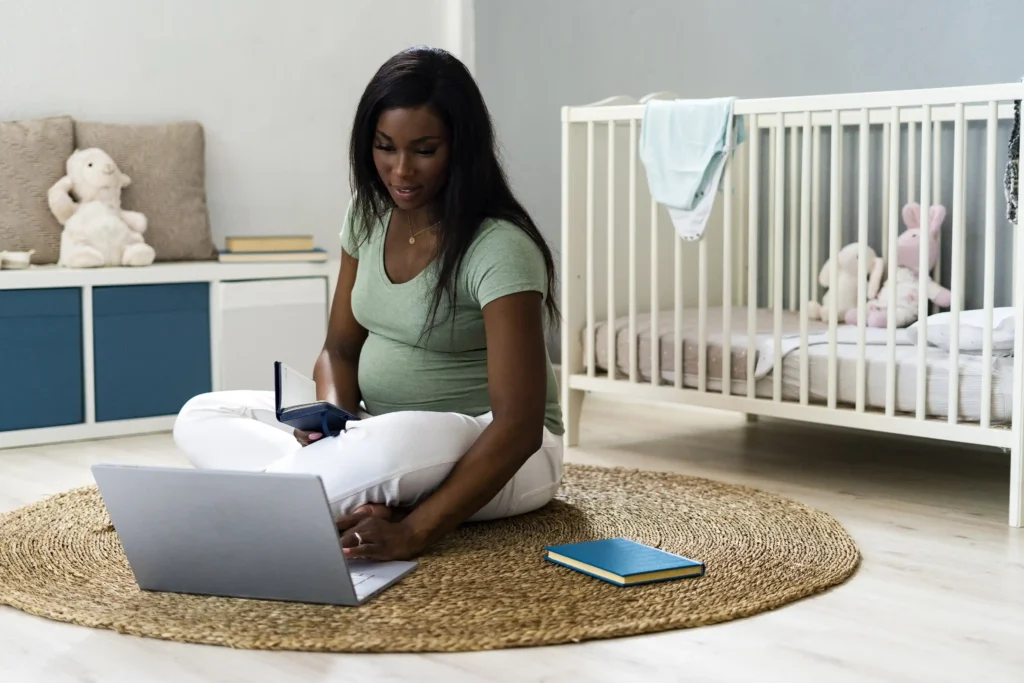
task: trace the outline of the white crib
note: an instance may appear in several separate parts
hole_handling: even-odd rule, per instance
[[[1024,245],[1005,216],[1003,175],[1014,100],[1024,99],[1024,83],[985,86],[735,101],[734,115],[744,117],[748,138],[731,158],[703,240],[691,243],[678,238],[664,208],[651,199],[637,151],[645,101],[622,97],[562,110],[562,397],[569,447],[577,445],[584,394],[596,392],[1001,448],[1011,453],[1009,524],[1024,527],[1024,417],[1023,278],[1013,277],[1024,263]],[[928,316],[933,312],[921,278],[917,330],[866,327],[864,269],[867,244],[884,258],[895,253],[903,203],[917,200],[925,217],[931,205],[942,203],[948,208],[938,263],[930,275],[952,290],[949,350],[927,344]],[[821,299],[819,268],[847,242],[860,244],[861,279],[857,325],[843,325],[833,306],[827,323],[808,321],[806,301]],[[1014,308],[1013,356],[993,350],[993,309]],[[960,352],[961,313],[969,308],[984,327],[982,352]],[[895,275],[894,258],[886,260],[887,277]]]

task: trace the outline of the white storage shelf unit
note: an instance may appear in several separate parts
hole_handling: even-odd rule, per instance
[[[171,430],[177,412],[189,397],[211,390],[240,389],[273,389],[272,361],[279,360],[309,373],[326,333],[333,279],[330,263],[229,264],[203,263],[159,263],[148,267],[74,270],[51,267],[0,271],[0,448]]]

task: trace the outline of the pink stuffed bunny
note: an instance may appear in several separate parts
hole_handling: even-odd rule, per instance
[[[902,215],[907,228],[899,237],[897,243],[897,268],[895,281],[886,281],[875,298],[866,303],[867,325],[871,327],[886,327],[888,319],[889,287],[896,287],[895,323],[897,327],[905,327],[916,321],[918,316],[918,296],[919,292],[918,275],[921,233],[920,222],[921,208],[919,204],[911,202],[903,208]],[[939,204],[931,207],[929,214],[929,244],[928,248],[929,272],[933,269],[939,254],[939,232],[947,210]],[[941,308],[949,308],[951,301],[951,292],[932,280],[926,272],[925,277],[928,298]],[[846,323],[857,324],[857,309],[847,311]]]

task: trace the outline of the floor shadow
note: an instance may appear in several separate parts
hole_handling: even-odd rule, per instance
[[[732,480],[752,478],[784,487],[796,485],[873,499],[885,498],[958,510],[966,514],[1003,520],[1006,512],[1010,456],[1001,449],[816,424],[763,418],[754,424],[740,423],[694,431],[688,427],[676,435],[666,428],[649,437],[639,433],[634,440],[619,439],[584,448],[590,454],[627,451],[651,462],[669,463],[686,473]]]

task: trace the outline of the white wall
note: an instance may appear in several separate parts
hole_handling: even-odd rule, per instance
[[[204,124],[207,141],[207,190],[215,242],[220,247],[228,234],[314,233],[320,246],[337,255],[339,223],[348,199],[347,149],[351,119],[363,88],[378,66],[395,52],[414,44],[432,44],[456,50],[465,44],[462,21],[449,20],[453,9],[465,16],[464,2],[445,0],[179,0],[172,2],[141,2],[137,0],[0,0],[0,120],[67,114],[83,119],[125,122],[151,122],[192,119]]]

